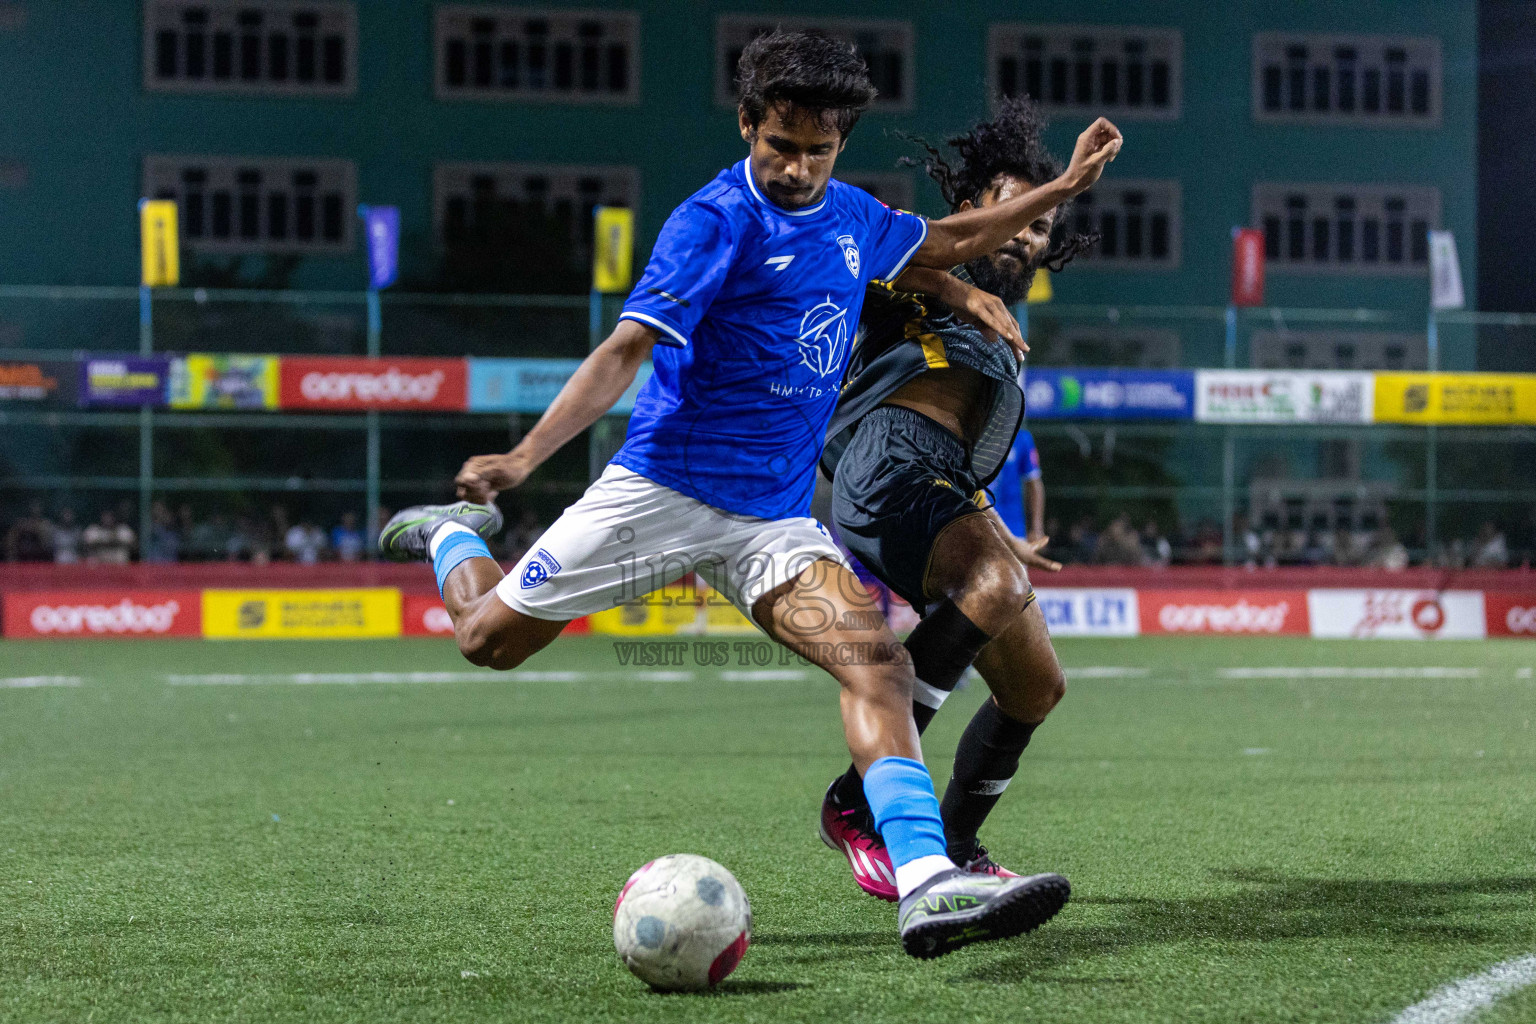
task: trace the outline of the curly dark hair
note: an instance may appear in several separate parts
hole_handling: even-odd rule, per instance
[[[759,125],[770,107],[786,103],[814,119],[819,127],[836,130],[845,139],[876,95],[866,64],[852,46],[816,32],[786,32],[777,30],[757,36],[744,48],[736,69],[741,105],[754,129]]]
[[[1064,165],[1044,147],[1043,133],[1048,121],[1035,103],[1027,97],[1001,99],[994,118],[976,124],[969,131],[946,140],[959,157],[959,167],[950,165],[939,150],[920,137],[902,133],[904,137],[922,147],[930,155],[924,159],[901,157],[902,166],[921,166],[937,185],[952,212],[967,200],[975,205],[1001,174],[1016,177],[1032,185],[1042,185],[1062,175]],[[1098,241],[1098,236],[1062,233],[1040,264],[1056,272]],[[1056,207],[1056,225],[1065,225],[1069,203]]]

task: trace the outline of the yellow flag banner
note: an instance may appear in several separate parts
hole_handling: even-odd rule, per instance
[[[1036,272],[1029,289],[1026,298],[1028,304],[1044,303],[1053,300],[1053,290],[1049,272],[1042,268]]]
[[[142,285],[149,287],[176,287],[179,282],[179,247],[177,205],[172,200],[143,200],[140,204]]]
[[[628,291],[631,286],[634,218],[633,211],[625,208],[602,206],[595,209],[595,222],[593,290],[605,293]]]
[[[1375,383],[1375,418],[1376,422],[1448,425],[1509,425],[1536,424],[1536,374],[1454,373],[1377,373]]]

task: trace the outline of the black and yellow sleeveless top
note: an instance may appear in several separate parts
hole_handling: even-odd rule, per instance
[[[991,384],[979,400],[987,407],[979,436],[970,447],[970,468],[978,489],[990,483],[1005,460],[1022,420],[1024,400],[1017,378],[1021,363],[1006,342],[989,340],[978,328],[956,316],[946,305],[928,296],[897,291],[884,281],[870,284],[837,405],[830,423],[820,468],[830,479],[860,420],[906,383],[925,372],[961,365],[981,373]],[[962,265],[950,272],[967,283],[973,283]]]

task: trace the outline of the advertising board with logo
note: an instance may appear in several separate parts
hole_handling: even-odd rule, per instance
[[[461,359],[403,358],[380,359],[319,357],[283,357],[280,361],[280,406],[284,409],[319,410],[377,410],[396,411],[439,410],[463,411],[467,406],[467,360]]]
[[[1376,376],[1375,417],[1378,422],[1427,424],[1512,425],[1536,423],[1536,375],[1480,373],[1381,373]]]
[[[1168,370],[1090,369],[1031,369],[1025,377],[1026,412],[1031,419],[1126,419],[1187,420],[1193,418],[1195,378],[1191,371]]]
[[[162,357],[114,357],[110,358],[88,358],[82,365],[80,383],[80,403],[87,406],[102,407],[163,407],[167,400],[170,359]]]
[[[205,590],[202,594],[203,635],[212,638],[371,638],[400,636],[402,624],[402,593],[396,588],[359,588],[355,589]]]
[[[1051,634],[1058,636],[1136,636],[1139,632],[1140,620],[1137,591],[1130,589],[1106,588],[1036,588],[1037,599]]]
[[[1374,412],[1374,377],[1372,373],[1343,371],[1294,372],[1251,370],[1200,370],[1195,372],[1196,390],[1195,418],[1201,422],[1238,424],[1261,423],[1371,423]]]
[[[191,354],[173,360],[170,369],[169,404],[172,409],[216,409],[267,410],[277,408],[279,359],[275,356]]]
[[[1307,590],[1143,590],[1138,593],[1141,634],[1181,634],[1186,633],[1239,635],[1308,635],[1310,630]]]
[[[1488,636],[1536,639],[1536,592],[1487,592],[1484,597],[1486,614],[1486,630]]]
[[[201,635],[200,591],[124,590],[105,591],[51,590],[47,591],[15,591],[4,594],[0,630],[6,638],[136,638]]]
[[[402,636],[452,636],[454,632],[453,622],[441,600],[431,596],[408,594],[403,597],[402,612]]]
[[[474,412],[502,412],[543,413],[581,363],[576,359],[490,359],[470,358],[468,373],[468,409]],[[631,412],[640,387],[651,377],[651,366],[642,366],[634,381],[609,412],[624,414]]]
[[[80,370],[78,364],[71,361],[52,360],[34,361],[2,360],[0,364],[0,403],[13,403],[36,407],[72,406],[76,404]]]
[[[1400,639],[1483,638],[1487,633],[1483,593],[1479,591],[1443,591],[1400,589],[1382,590],[1318,590],[1308,592],[1308,609],[1312,626],[1310,635],[1321,638]]]

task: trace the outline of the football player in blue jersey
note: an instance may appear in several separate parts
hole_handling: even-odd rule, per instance
[[[1064,694],[1065,682],[1026,570],[1061,568],[1038,552],[1045,542],[1037,508],[1030,536],[1024,537],[1019,473],[1038,478],[1038,458],[1030,438],[1019,466],[1023,395],[1018,381],[1024,344],[1010,333],[1005,344],[969,321],[978,290],[1009,306],[1021,300],[1040,266],[1057,270],[1094,241],[1084,236],[1065,237],[1052,248],[1058,209],[1043,212],[998,251],[941,273],[914,265],[890,285],[873,285],[821,466],[833,480],[831,510],[840,538],[867,569],[915,608],[923,619],[906,640],[916,674],[913,717],[921,733],[973,661],[992,692],[963,733],[942,807],[949,857],[967,872],[1014,878],[979,843],[977,831],[1011,780],[1032,734]],[[959,156],[954,167],[932,148],[926,165],[953,210],[994,209],[1062,173],[1042,142],[1043,119],[1030,101],[1020,99],[1002,102],[995,116],[949,142]],[[846,857],[858,886],[875,896],[895,901],[886,846],[877,829],[857,771],[851,769],[828,787],[819,823],[823,841]],[[985,500],[988,484],[997,484],[996,506]]]
[[[767,635],[829,672],[840,683],[844,731],[902,897],[898,924],[904,949],[919,958],[1033,929],[1060,910],[1070,889],[1058,874],[1006,879],[961,872],[947,857],[937,798],[922,759],[911,709],[913,674],[910,660],[809,508],[814,473],[869,283],[897,278],[910,262],[943,269],[993,251],[1038,216],[1093,184],[1122,145],[1119,131],[1102,119],[1081,136],[1071,167],[1057,179],[1013,200],[928,223],[831,177],[855,121],[875,96],[864,63],[849,46],[815,34],[773,33],[754,39],[741,56],[739,126],[750,153],[680,205],[668,219],[612,334],[586,359],[540,420],[510,453],[468,459],[457,478],[461,503],[404,509],[381,532],[380,549],[391,558],[431,560],[462,652],[473,663],[509,670],[551,642],[572,619],[630,601],[692,572],[730,600]],[[636,400],[626,442],[597,481],[552,526],[505,577],[481,538],[501,527],[493,502],[611,408],[649,357],[655,370]]]

